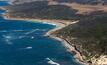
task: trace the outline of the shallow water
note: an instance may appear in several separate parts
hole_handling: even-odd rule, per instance
[[[66,51],[66,49],[60,41],[44,36],[45,33],[50,30],[54,28],[55,28],[55,26],[47,24],[39,23],[34,23],[31,21],[27,21],[11,20],[6,20],[1,17],[0,18],[0,65],[81,65],[73,58],[73,54],[70,53]],[[1,4],[5,2],[0,2],[0,5],[3,5]],[[4,11],[0,12],[0,13],[4,13],[2,12]]]

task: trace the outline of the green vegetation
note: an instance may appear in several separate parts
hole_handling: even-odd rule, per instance
[[[76,45],[77,48],[79,48],[79,50],[83,56],[84,55],[86,58],[84,59],[88,60],[92,60],[90,59],[94,57],[97,58],[101,55],[103,55],[101,54],[107,55],[107,13],[99,13],[99,14],[94,12],[94,15],[91,15],[85,18],[80,20],[81,21],[76,24],[72,25],[70,25],[60,30],[55,32],[54,35],[55,35],[59,37],[63,37],[67,39],[71,42],[71,45],[74,45],[72,44]]]
[[[8,11],[7,14],[9,17],[18,18],[35,18],[39,19],[37,18],[44,19],[61,19],[66,20],[75,19],[76,18],[77,19],[78,17],[75,13],[78,11],[76,10],[75,10],[65,5],[48,5],[48,3],[49,2],[45,1],[40,2],[42,1],[38,1],[34,2],[28,3],[23,4],[13,5],[5,7]]]
[[[99,11],[101,12],[95,12],[85,15],[80,15],[76,14],[77,12],[77,10],[75,10],[67,6],[63,5],[48,5],[48,2],[47,1],[41,2],[42,1],[38,1],[34,2],[22,4],[7,6],[4,8],[8,10],[7,15],[11,18],[27,18],[48,19],[53,19],[70,20],[80,20],[79,22],[73,25],[70,25],[64,28],[53,33],[53,35],[60,37],[66,38],[70,43],[71,41],[71,45],[74,45],[79,52],[83,55],[85,56],[85,60],[91,61],[92,58],[95,57],[93,58],[98,58],[99,56],[103,54],[103,55],[107,55],[107,13],[103,12]]]

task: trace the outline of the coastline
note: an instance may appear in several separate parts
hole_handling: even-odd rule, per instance
[[[23,18],[12,18],[4,16],[4,19],[9,20],[24,20],[30,22],[28,21],[34,22],[47,23],[45,24],[55,25],[56,27],[48,31],[44,36],[48,36],[49,37],[57,40],[62,42],[63,46],[64,45],[68,52],[72,53],[73,52],[77,53],[74,55],[74,57],[77,61],[78,62],[84,65],[87,65],[87,63],[83,62],[82,56],[81,56],[80,52],[76,50],[77,49],[68,43],[70,42],[65,39],[60,37],[57,37],[53,35],[50,34],[54,32],[57,30],[59,30],[69,25],[74,24],[80,21],[76,21],[62,20],[56,20],[42,19],[37,19]]]
[[[4,18],[4,19],[11,20],[24,20],[30,22],[38,22],[47,24],[51,25],[55,25],[56,27],[48,31],[45,35],[46,36],[50,37],[57,40],[61,41],[62,43],[66,48],[68,52],[72,53],[73,50],[74,54],[76,52],[75,56],[74,57],[76,58],[77,62],[81,63],[82,64],[88,65],[89,64],[80,60],[81,58],[82,60],[82,57],[79,51],[78,53],[78,49],[77,51],[76,48],[73,46],[69,44],[69,40],[64,39],[66,38],[57,37],[53,35],[50,34],[54,32],[57,30],[62,29],[62,28],[67,26],[71,24],[74,24],[77,22],[75,20],[74,23],[71,21],[67,21],[67,22],[68,23],[63,23],[66,22],[66,21],[67,20],[55,20],[41,19],[37,19],[23,18],[10,18],[12,17],[8,18],[5,16],[5,12],[4,14],[3,12]],[[99,63],[99,65],[104,63],[105,62],[107,64],[105,61],[106,60],[104,56],[101,56],[99,59],[99,61],[95,60],[97,61],[94,61]],[[8,12],[9,11],[3,8],[1,6],[0,9],[5,10]],[[63,21],[64,21],[65,22],[61,22]],[[71,23],[71,22],[72,22],[73,23]],[[74,53],[74,51],[75,51],[75,52]],[[78,58],[78,56],[79,56],[79,57]],[[104,61],[104,59],[105,59],[105,60]],[[102,63],[102,61],[103,61],[103,62]]]

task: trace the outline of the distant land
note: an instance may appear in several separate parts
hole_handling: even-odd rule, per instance
[[[71,23],[74,21],[78,21],[78,22],[74,24],[70,24],[62,29],[56,30],[50,34],[53,35],[53,36],[61,38],[69,42],[69,44],[73,46],[81,55],[84,61],[85,61],[92,65],[102,65],[107,64],[107,4],[106,6],[107,1],[105,0],[53,0],[38,1],[32,0],[33,1],[29,0],[27,1],[25,0],[15,0],[12,5],[4,7],[2,8],[7,10],[7,12],[4,16],[8,18],[9,19],[33,19],[48,20],[55,21],[56,23],[58,22],[54,20],[56,20],[60,21],[64,20],[65,21],[59,23],[64,23],[68,21]]]
[[[73,3],[86,4],[91,4],[95,5],[96,4],[101,4],[103,5],[107,4],[107,0],[14,0],[14,3],[22,3],[35,1],[55,1],[60,3],[61,1],[61,3],[63,2],[66,3],[64,2],[69,3]]]

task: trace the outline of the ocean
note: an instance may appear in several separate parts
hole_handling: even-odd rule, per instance
[[[62,43],[62,42],[46,36],[43,35],[47,34],[45,33],[52,29],[56,27],[55,25],[51,25],[44,23],[35,22],[35,23],[32,21],[15,20],[5,20],[1,15],[0,18],[0,65],[81,65],[81,64],[77,62],[75,58],[72,56],[74,56],[73,54],[68,52]],[[1,2],[0,0],[0,6],[5,6],[9,4],[5,1],[3,1]],[[5,11],[1,10],[0,9],[0,14],[5,13]]]

